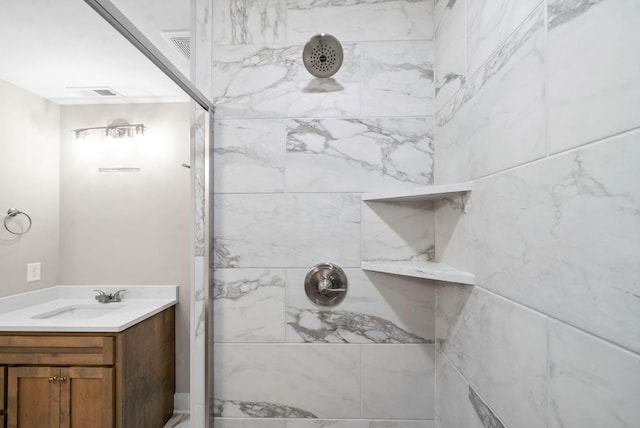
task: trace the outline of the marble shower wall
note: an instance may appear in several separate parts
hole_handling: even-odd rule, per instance
[[[442,428],[465,427],[640,427],[640,262],[640,171],[637,166],[640,160],[640,60],[638,54],[640,3],[632,0],[573,1],[439,0],[435,5],[437,109],[435,183],[474,180],[474,189],[466,201],[439,204],[435,213],[437,258],[475,273],[476,287],[444,286],[437,288],[436,335],[438,339],[436,423]],[[465,222],[454,222],[448,214],[460,206],[467,213]]]
[[[346,427],[433,428],[435,404],[435,290],[428,281],[364,272],[359,267],[363,257],[405,259],[415,254],[424,259],[433,258],[434,229],[412,205],[396,211],[375,204],[361,204],[361,193],[420,187],[433,183],[435,91],[433,56],[433,5],[431,0],[225,0],[213,2],[214,37],[212,95],[216,105],[213,151],[212,218],[212,285],[214,324],[214,417],[224,427]],[[345,302],[326,311],[311,304],[304,293],[303,279],[310,266],[327,260],[345,268],[350,286]],[[305,43],[313,34],[328,32],[343,42],[345,57],[342,69],[331,79],[317,80],[305,70],[300,57]],[[362,217],[382,219],[375,228],[380,239],[370,239],[361,233]],[[387,225],[395,215],[409,219],[408,227],[396,231]]]

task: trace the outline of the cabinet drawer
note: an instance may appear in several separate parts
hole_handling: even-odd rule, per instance
[[[48,336],[28,335],[22,336],[16,335],[14,336],[0,336],[0,364],[46,365],[112,365],[114,361],[114,338],[98,336]]]

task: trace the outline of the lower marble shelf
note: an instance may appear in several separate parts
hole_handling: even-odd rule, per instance
[[[449,266],[445,264],[434,262],[362,262],[360,267],[364,270],[394,274],[428,279],[470,285],[475,285],[475,278],[473,274]]]

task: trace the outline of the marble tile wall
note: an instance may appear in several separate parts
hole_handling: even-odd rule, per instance
[[[216,107],[212,152],[213,172],[211,211],[214,220],[212,234],[211,290],[214,318],[214,400],[212,404],[215,423],[230,427],[313,428],[328,426],[351,428],[434,428],[435,406],[435,289],[430,282],[362,271],[359,267],[362,257],[433,258],[433,219],[420,214],[421,206],[408,206],[397,211],[360,203],[361,194],[423,186],[433,183],[435,103],[433,4],[432,0],[226,0],[214,2],[212,81],[212,94]],[[336,308],[322,309],[310,303],[304,292],[304,275],[313,264],[332,261],[345,269],[350,285],[346,299]],[[305,41],[319,32],[331,33],[344,43],[344,64],[332,79],[314,79],[302,65],[301,55]],[[378,240],[365,239],[361,231],[363,217],[377,219]],[[400,216],[408,221],[405,226],[395,230],[386,224]]]
[[[438,202],[435,213],[437,258],[475,273],[476,287],[438,286],[436,293],[437,382],[436,421],[439,427],[558,427],[591,426],[630,427],[640,425],[637,407],[640,391],[640,201],[638,163],[640,159],[640,117],[637,113],[640,76],[637,52],[639,3],[625,0],[593,1],[558,0],[510,2],[502,0],[437,1],[434,8],[436,81],[435,183],[473,180],[473,190],[467,200]]]

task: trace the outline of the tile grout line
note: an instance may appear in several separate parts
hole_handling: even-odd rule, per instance
[[[461,379],[466,383],[468,387],[472,388],[476,393],[482,400],[483,402],[491,411],[498,420],[503,423],[504,427],[509,427],[505,422],[504,424],[503,418],[499,417],[498,414],[491,404],[490,406],[488,402],[485,398],[484,399],[481,395],[478,388],[465,376],[462,373],[458,368],[448,357],[442,349],[440,354],[452,368]]]
[[[615,343],[609,339],[599,336],[597,334],[590,332],[567,321],[558,318],[552,315],[545,313],[540,310],[528,306],[522,303],[488,289],[480,285],[477,284],[473,286],[487,293],[495,296],[517,306],[553,321],[562,324],[566,326],[605,343],[618,349],[629,353],[639,358],[640,358],[640,352],[637,352],[620,344]]]

